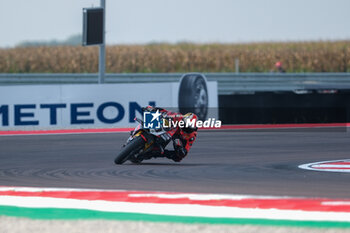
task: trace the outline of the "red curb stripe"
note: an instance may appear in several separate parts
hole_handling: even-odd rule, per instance
[[[218,130],[225,129],[238,129],[236,130],[243,129],[274,129],[295,128],[317,128],[338,127],[350,127],[350,123],[307,123],[305,124],[262,124],[242,125],[223,125],[219,128],[212,128],[214,127],[208,128],[202,128],[202,130],[209,129],[214,129]]]
[[[346,200],[342,199],[329,199],[293,198],[248,198],[236,200],[228,199],[194,200],[187,197],[178,198],[175,196],[169,198],[156,196],[153,194],[168,194],[170,193],[148,192],[139,192],[135,191],[131,192],[127,191],[44,191],[38,192],[16,191],[0,191],[0,196],[4,195],[9,196],[36,197],[43,197],[62,198],[84,200],[93,200],[116,201],[120,202],[143,203],[174,204],[191,204],[213,206],[220,206],[244,208],[274,209],[285,210],[321,211],[326,212],[330,211],[335,212],[350,212],[350,199]],[[171,195],[176,195],[182,193],[171,193]],[[142,194],[138,196],[132,196],[132,194]],[[152,196],[146,196],[151,194]],[[326,203],[332,203],[330,204],[324,204]]]
[[[265,124],[243,125],[223,125],[219,128],[210,127],[208,128],[202,128],[199,130],[233,130],[256,129],[277,129],[300,128],[316,128],[339,127],[350,127],[350,123],[325,123],[323,124]],[[125,132],[129,132],[135,128],[99,128],[97,129],[74,129],[52,130],[30,130],[4,131],[0,131],[0,135],[33,135],[66,134],[74,134],[97,133],[102,133]]]
[[[346,167],[315,167],[311,166],[311,168],[318,169],[323,170],[321,169],[336,170],[349,170],[350,168]]]
[[[99,129],[74,129],[54,130],[41,130],[25,131],[27,130],[19,131],[0,131],[0,135],[39,135],[44,134],[42,135],[49,134],[72,134],[91,133],[101,133],[124,132],[128,132],[134,129],[134,128],[103,128]]]
[[[321,163],[316,165],[350,165],[350,162],[327,162],[325,163]]]

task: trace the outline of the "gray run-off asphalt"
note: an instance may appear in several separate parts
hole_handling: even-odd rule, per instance
[[[128,162],[123,165],[114,165],[113,161],[121,146],[128,137],[128,133],[112,133],[69,135],[0,136],[0,186],[58,187],[81,188],[148,190],[186,192],[217,193],[271,195],[343,198],[350,198],[350,173],[337,173],[312,171],[299,169],[297,165],[319,161],[346,159],[350,158],[350,134],[343,129],[316,130],[306,129],[287,131],[282,130],[228,131],[200,131],[197,140],[189,154],[182,162],[178,163],[162,158],[148,160],[139,165],[135,165]]]

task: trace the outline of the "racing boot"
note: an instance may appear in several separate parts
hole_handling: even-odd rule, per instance
[[[176,162],[179,162],[183,159],[181,158],[177,155],[175,151],[173,151],[165,150],[164,154],[166,158],[170,159]]]

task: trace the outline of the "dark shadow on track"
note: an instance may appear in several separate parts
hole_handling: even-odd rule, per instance
[[[190,166],[188,167],[195,166],[205,166],[205,164],[201,164],[183,163],[162,163],[148,162],[134,163],[130,163],[126,162],[126,163],[120,165],[116,165],[117,167],[124,166],[172,166],[170,167],[177,166]]]
[[[180,163],[164,160],[156,160],[144,161],[140,164],[133,164],[128,162],[122,165],[116,165],[112,162],[120,147],[126,140],[128,133],[71,135],[4,136],[0,138],[0,186],[66,187],[73,188],[90,188],[113,189],[146,190],[189,192],[249,194],[293,196],[326,197],[334,197],[349,198],[350,188],[349,181],[350,173],[336,173],[318,172],[298,169],[298,165],[312,162],[350,158],[350,138],[348,132],[320,132],[304,131],[296,132],[270,131],[266,132],[256,130],[243,132],[231,131],[199,131],[198,138],[188,156]]]

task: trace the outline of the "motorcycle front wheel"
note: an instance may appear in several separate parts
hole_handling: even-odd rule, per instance
[[[129,159],[129,157],[133,155],[144,147],[145,143],[145,141],[139,136],[130,141],[125,147],[122,148],[122,149],[115,159],[115,161],[114,159],[115,164],[122,164]]]

